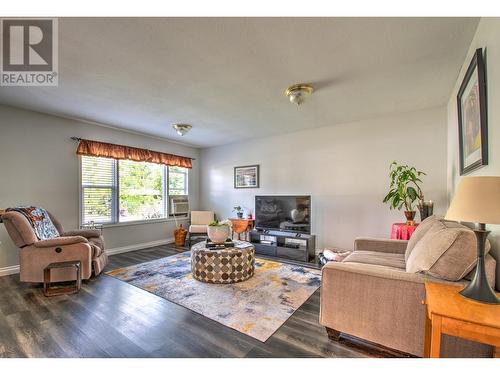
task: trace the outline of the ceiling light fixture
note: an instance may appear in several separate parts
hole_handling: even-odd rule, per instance
[[[180,136],[183,136],[192,129],[192,125],[186,124],[173,124],[172,126]]]
[[[304,102],[307,97],[311,95],[314,90],[312,85],[308,84],[300,83],[302,84],[296,84],[289,87],[285,90],[284,95],[288,97],[291,103],[293,103],[299,106]]]

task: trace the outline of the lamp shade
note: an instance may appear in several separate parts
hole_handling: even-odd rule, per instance
[[[500,177],[494,176],[477,176],[472,177],[466,177],[462,178],[456,190],[449,208],[444,219],[475,223],[494,224],[500,224]]]

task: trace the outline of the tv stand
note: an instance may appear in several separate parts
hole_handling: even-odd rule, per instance
[[[273,230],[252,230],[250,233],[250,242],[254,245],[256,253],[271,256],[299,261],[308,262],[314,258],[315,254],[315,235],[307,234],[303,233]]]

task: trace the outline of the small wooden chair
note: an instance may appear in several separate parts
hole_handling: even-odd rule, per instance
[[[187,241],[190,248],[191,244],[193,238],[202,237],[206,238],[208,230],[208,225],[215,220],[215,215],[213,211],[191,211],[190,215],[191,219],[191,224],[189,227]]]

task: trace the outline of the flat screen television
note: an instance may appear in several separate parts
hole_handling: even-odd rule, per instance
[[[305,233],[310,234],[311,230],[310,224],[311,204],[311,196],[303,195],[305,196],[255,196],[255,223],[256,229],[265,230],[279,230],[284,231]]]

